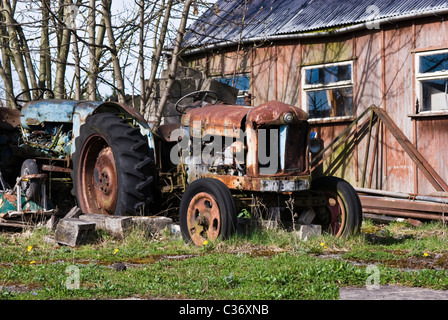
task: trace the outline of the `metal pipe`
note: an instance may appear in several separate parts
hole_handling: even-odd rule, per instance
[[[395,192],[380,190],[363,188],[355,187],[355,190],[359,193],[375,194],[377,195],[386,196],[405,199],[411,199],[423,201],[433,202],[437,203],[448,204],[448,197],[439,197],[420,195],[409,194],[407,193]]]
[[[393,216],[408,218],[424,219],[437,220],[448,220],[448,217],[444,216],[440,214],[427,214],[409,211],[398,211],[379,209],[366,209],[362,212],[382,215]]]

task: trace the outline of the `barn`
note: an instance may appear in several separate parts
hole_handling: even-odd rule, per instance
[[[309,114],[313,132],[323,141],[326,148],[325,153],[316,156],[312,170],[317,174],[330,174],[345,178],[356,188],[382,191],[381,195],[395,194],[414,196],[427,195],[446,196],[448,176],[448,24],[448,0],[373,0],[369,2],[357,0],[338,1],[332,0],[219,0],[191,25],[185,36],[181,60],[184,65],[200,70],[209,77],[234,86],[240,91],[237,103],[256,105],[275,100],[300,107]],[[397,210],[410,214],[413,205],[405,204]]]

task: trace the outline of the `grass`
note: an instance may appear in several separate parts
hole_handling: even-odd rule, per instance
[[[45,299],[58,300],[137,298],[148,299],[167,299],[294,300],[339,299],[339,288],[347,286],[365,287],[369,274],[369,266],[377,266],[379,273],[379,280],[382,285],[391,284],[438,289],[448,289],[448,240],[445,236],[445,226],[438,223],[428,223],[419,227],[397,222],[382,226],[367,220],[363,223],[362,234],[346,239],[336,239],[327,235],[310,238],[305,242],[296,241],[292,233],[281,230],[255,232],[248,236],[235,235],[230,240],[211,242],[200,248],[190,245],[165,233],[153,238],[145,237],[139,230],[135,230],[123,240],[117,240],[104,233],[98,233],[88,245],[72,248],[47,242],[46,238],[53,234],[46,229],[37,229],[14,234],[0,233],[0,299],[23,300]],[[116,262],[126,265],[126,271],[117,271],[115,267]]]

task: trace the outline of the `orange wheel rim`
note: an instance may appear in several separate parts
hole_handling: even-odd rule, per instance
[[[91,213],[99,213],[113,215],[116,206],[118,195],[118,185],[116,165],[112,150],[104,139],[98,135],[94,135],[89,137],[82,149],[79,174],[78,189],[80,190],[79,197],[80,206],[83,211]]]
[[[187,212],[187,225],[189,234],[191,239],[197,246],[202,246],[205,240],[215,240],[219,235],[221,224],[220,211],[217,203],[213,196],[205,192],[202,192],[195,195],[190,202]]]

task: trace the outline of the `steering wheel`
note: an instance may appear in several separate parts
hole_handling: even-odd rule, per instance
[[[49,99],[53,99],[54,97],[54,93],[52,90],[45,88],[34,88],[27,90],[23,91],[16,96],[15,97],[14,101],[19,110],[23,107],[26,103],[34,100],[34,101],[43,99],[46,93],[47,93],[47,98]],[[39,96],[35,99],[29,100],[21,99],[21,96],[34,91],[39,91]]]
[[[185,95],[178,100],[175,105],[175,109],[180,113],[184,114],[188,108],[191,108],[202,107],[208,104],[209,102],[205,101],[206,97],[211,97],[212,101],[210,103],[211,104],[215,105],[218,101],[219,99],[217,94],[215,91],[207,90],[198,90],[200,91],[195,91]],[[190,104],[185,105],[181,105],[181,102],[188,98],[193,98],[194,102]]]

